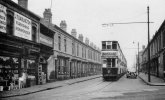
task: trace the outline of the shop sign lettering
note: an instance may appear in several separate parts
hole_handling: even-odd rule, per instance
[[[53,47],[53,39],[42,34],[40,34],[40,41],[41,43],[51,47]]]
[[[31,20],[27,18],[22,15],[21,15],[16,12],[14,14],[14,28],[15,32],[14,30],[14,35],[25,39],[32,40],[31,25]]]
[[[6,17],[7,13],[6,15],[6,7],[0,4],[0,31],[6,33],[6,21],[7,23]]]

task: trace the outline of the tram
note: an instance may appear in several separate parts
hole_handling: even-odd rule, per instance
[[[101,60],[102,58],[102,75],[104,80],[117,80],[123,75],[126,73],[127,66],[127,62],[125,57],[122,51],[118,42],[119,41],[102,41]]]

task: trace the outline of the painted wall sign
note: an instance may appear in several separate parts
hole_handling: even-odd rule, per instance
[[[14,35],[25,39],[32,40],[31,24],[31,20],[29,18],[23,17],[25,16],[18,14],[16,11],[14,14]]]
[[[53,39],[44,35],[41,33],[40,36],[40,43],[44,44],[48,46],[53,47]]]
[[[6,33],[6,27],[7,19],[6,21],[7,15],[6,17],[7,13],[6,15],[6,9],[8,9],[4,6],[0,4],[0,31]]]

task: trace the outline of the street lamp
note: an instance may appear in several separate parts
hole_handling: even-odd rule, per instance
[[[138,48],[137,61],[136,70],[137,74],[139,74],[139,70],[140,66],[139,61],[139,41],[138,43]],[[135,43],[134,41],[133,43]]]

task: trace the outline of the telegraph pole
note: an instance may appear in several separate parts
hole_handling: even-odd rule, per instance
[[[150,37],[149,24],[149,6],[147,7],[148,21],[148,82],[152,81],[151,80],[150,75]]]

